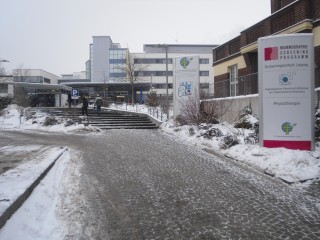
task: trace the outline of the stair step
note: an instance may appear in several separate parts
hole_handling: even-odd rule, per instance
[[[101,129],[107,129],[105,130],[116,129],[155,129],[159,127],[151,121],[148,117],[144,116],[135,115],[134,113],[131,114],[119,113],[108,110],[109,111],[102,111],[100,115],[97,114],[96,110],[90,109],[87,117],[82,120],[86,121],[87,120],[91,126],[97,127]],[[71,119],[77,123],[82,116],[81,113],[81,109],[77,108],[78,109],[47,109],[41,110],[47,112],[54,116],[58,116],[62,118],[66,118]]]

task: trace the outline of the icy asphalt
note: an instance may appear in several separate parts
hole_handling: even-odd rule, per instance
[[[50,146],[61,146],[79,152],[78,161],[81,166],[80,176],[75,183],[80,188],[73,192],[74,198],[72,202],[63,202],[61,211],[62,221],[66,223],[69,230],[64,239],[320,239],[320,201],[318,196],[310,196],[279,181],[226,159],[202,151],[158,130],[109,130],[99,135],[85,134],[69,134],[23,133],[8,131],[1,137],[0,144],[22,145],[32,144]]]

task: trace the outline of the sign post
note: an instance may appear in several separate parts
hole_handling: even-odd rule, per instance
[[[71,96],[72,99],[79,99],[79,90],[77,89],[72,89]]]
[[[71,99],[73,99],[74,107],[74,116],[75,114],[75,109],[76,107],[75,100],[79,99],[79,90],[77,89],[72,89],[71,95]]]
[[[182,114],[183,109],[190,100],[190,104],[195,103],[198,109],[200,102],[200,94],[199,89],[200,91],[199,68],[199,56],[184,56],[180,57],[174,58],[174,77],[173,96],[174,114],[174,118]]]
[[[314,55],[313,34],[290,34],[261,38],[258,41],[259,69],[259,90],[260,112],[260,145],[264,147],[274,148],[275,147],[284,147],[289,149],[314,150]]]

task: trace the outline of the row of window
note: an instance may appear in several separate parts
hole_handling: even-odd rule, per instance
[[[125,72],[126,66],[125,64],[110,64],[109,70],[110,68],[110,73],[114,73],[113,72],[117,73],[121,72]]]
[[[158,83],[150,85],[153,87],[151,88],[162,89],[166,89],[166,84],[156,84]],[[200,83],[200,88],[203,89],[208,89],[209,87],[209,83]],[[173,84],[168,84],[168,88],[171,89],[173,88]]]
[[[143,77],[150,76],[148,77],[155,76],[166,76],[166,71],[142,71],[140,72],[136,72],[135,75],[139,75],[139,76]],[[209,71],[199,71],[199,76],[209,76]],[[173,72],[172,71],[168,71],[168,76],[173,76]]]
[[[113,73],[110,73],[110,78],[126,78],[126,73],[124,72],[117,72]]]
[[[149,58],[140,58],[138,59],[134,59],[134,63],[137,64],[165,64],[166,62],[166,58],[157,59]],[[172,64],[172,59],[170,58],[168,58],[168,64]]]
[[[137,59],[134,59],[134,63],[137,64],[165,64],[166,62],[166,58],[160,58],[162,59],[156,58],[141,58]],[[199,64],[209,64],[209,59],[199,59]],[[172,64],[173,61],[172,58],[168,58],[168,64]]]
[[[126,64],[126,59],[109,59],[109,63],[112,64]]]
[[[38,76],[15,76],[14,78],[14,82],[19,82],[36,83],[50,83],[50,80],[49,79],[45,79],[45,82],[43,78],[44,77]]]

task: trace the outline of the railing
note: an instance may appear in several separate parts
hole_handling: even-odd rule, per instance
[[[121,104],[111,104],[109,108],[119,110],[131,112],[144,113],[148,114],[161,121],[167,121],[168,117],[167,115],[160,106],[158,107],[150,107],[144,104],[138,104],[132,105],[125,103]],[[169,110],[169,116],[171,111],[170,112]]]
[[[309,7],[316,4],[312,1],[306,0],[302,0],[294,3],[284,8],[262,21],[245,30],[241,34],[241,46],[243,47],[257,41],[259,37],[267,36],[276,33],[296,24],[304,20],[311,19],[313,18],[312,13]]]
[[[217,82],[214,83],[214,86],[215,98],[221,98],[235,96],[247,95],[254,94],[258,93],[258,73],[255,73],[251,74],[239,77],[233,80],[230,80],[230,79]]]

